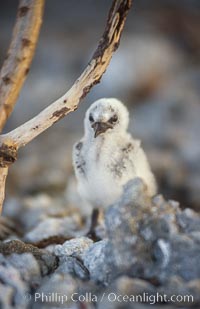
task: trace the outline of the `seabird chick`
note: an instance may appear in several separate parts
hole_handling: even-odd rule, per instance
[[[86,113],[84,121],[84,135],[82,139],[74,145],[73,152],[73,164],[78,184],[78,191],[82,198],[91,204],[95,208],[105,208],[115,202],[123,194],[123,186],[130,180],[140,176],[147,188],[147,193],[151,196],[156,195],[156,183],[155,178],[151,170],[146,156],[142,148],[139,140],[133,138],[127,131],[129,120],[129,114],[127,108],[118,100],[114,98],[103,98],[94,102],[89,108]]]

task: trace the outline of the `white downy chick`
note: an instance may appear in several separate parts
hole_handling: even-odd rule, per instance
[[[84,120],[85,133],[82,139],[74,145],[73,152],[73,163],[78,185],[78,190],[82,198],[91,204],[95,208],[105,208],[115,202],[123,194],[123,186],[130,180],[140,177],[146,185],[149,196],[156,195],[156,182],[143,149],[141,148],[140,141],[133,138],[127,131],[129,120],[129,114],[127,109],[119,100],[112,98],[103,98],[93,103],[87,111]]]

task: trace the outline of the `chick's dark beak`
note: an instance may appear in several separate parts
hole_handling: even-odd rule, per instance
[[[96,122],[92,125],[92,129],[93,128],[95,133],[94,136],[95,138],[99,135],[105,132],[110,128],[111,129],[113,128],[112,124],[105,122]]]

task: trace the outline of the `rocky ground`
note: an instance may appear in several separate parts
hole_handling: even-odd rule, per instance
[[[133,308],[148,308],[149,304],[155,304],[159,308],[165,304],[164,308],[180,308],[198,307],[200,302],[200,215],[188,208],[181,210],[178,203],[172,200],[166,201],[160,194],[151,200],[146,195],[145,187],[140,179],[136,179],[127,184],[124,189],[124,194],[116,204],[112,205],[106,210],[104,222],[95,229],[100,240],[96,241],[85,236],[88,228],[88,215],[82,211],[66,205],[65,197],[59,200],[44,194],[16,203],[16,200],[7,204],[7,212],[19,229],[0,243],[0,300],[1,308]]]

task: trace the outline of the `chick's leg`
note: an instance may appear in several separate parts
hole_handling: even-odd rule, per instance
[[[98,238],[95,232],[95,229],[98,223],[99,216],[100,212],[98,208],[94,208],[92,212],[91,218],[91,222],[89,232],[87,233],[87,237],[91,238],[95,241],[101,240],[99,238],[99,236]]]

